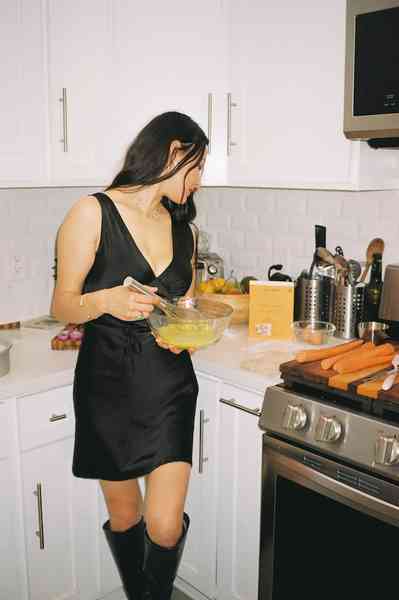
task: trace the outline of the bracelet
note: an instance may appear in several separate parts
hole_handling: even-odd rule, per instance
[[[85,296],[83,293],[80,297],[79,304],[80,307],[84,307],[86,306],[85,301]],[[91,320],[91,315],[87,313],[88,320]]]

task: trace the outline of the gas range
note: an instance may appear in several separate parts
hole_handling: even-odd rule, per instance
[[[399,423],[395,405],[389,418],[387,402],[375,403],[361,397],[348,398],[322,389],[294,383],[292,379],[281,384],[269,387],[266,391],[259,424],[264,431],[262,442],[262,479],[259,569],[259,600],[286,600],[290,598],[305,598],[309,600],[333,600],[337,598],[371,600],[397,595],[397,555],[375,549],[396,547],[399,539]]]
[[[289,386],[284,383],[269,387],[266,391],[259,423],[260,427],[270,435],[313,450],[318,454],[333,457],[351,465],[359,467],[372,474],[381,476],[399,484],[399,418],[397,421],[373,414],[371,407],[363,403],[350,407],[346,406],[344,400],[340,401],[339,395],[333,398],[325,398],[312,389],[307,390],[304,386]],[[392,419],[397,419],[397,415],[392,415]]]

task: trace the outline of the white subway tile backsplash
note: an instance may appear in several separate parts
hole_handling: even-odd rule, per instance
[[[275,211],[276,215],[287,216],[287,215],[304,216],[307,212],[307,200],[310,193],[308,190],[280,190],[274,190],[273,194],[275,201]]]
[[[260,224],[257,215],[252,212],[245,210],[238,212],[233,213],[230,218],[231,228],[233,230],[243,231],[248,232],[257,232],[260,228]]]
[[[310,214],[319,221],[322,221],[340,218],[343,203],[341,198],[334,192],[326,191],[321,191],[317,193],[313,192],[309,192],[307,199],[307,214]]]
[[[314,248],[314,224],[327,226],[327,246],[333,251],[336,245],[342,246],[347,257],[364,261],[368,243],[375,236],[383,237],[386,243],[384,263],[399,261],[399,191],[363,192],[227,188],[204,188],[196,197],[198,215],[196,221],[199,226],[210,234],[210,248],[224,257],[226,276],[233,268],[236,278],[249,274],[264,279],[270,264],[283,263],[285,272],[297,277],[302,268],[309,268]],[[97,190],[88,188],[0,189],[0,323],[48,313],[53,286],[54,241],[57,230],[69,208],[80,197]],[[22,261],[23,278],[18,270],[18,260]]]

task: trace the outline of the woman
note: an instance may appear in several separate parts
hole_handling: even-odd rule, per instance
[[[193,294],[195,235],[189,223],[195,216],[193,194],[199,188],[207,150],[208,140],[199,126],[186,115],[171,111],[154,118],[138,135],[129,148],[122,169],[105,192],[82,198],[70,210],[60,228],[57,239],[57,280],[51,312],[63,322],[85,323],[85,332],[75,371],[74,394],[76,425],[73,472],[78,477],[99,479],[110,517],[103,527],[129,599],[168,600],[170,596],[190,523],[184,507],[191,467],[194,420],[198,387],[189,352],[167,346],[152,336],[146,319],[154,307],[154,300],[123,286],[124,277],[131,275],[159,294],[168,298]],[[146,475],[146,492],[144,502],[136,479]]]

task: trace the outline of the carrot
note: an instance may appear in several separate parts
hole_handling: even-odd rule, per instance
[[[372,348],[367,350],[365,354],[368,356],[377,356],[375,357],[384,356],[390,354],[395,351],[391,344],[384,344],[377,347],[372,344]],[[343,365],[346,365],[348,361],[347,359],[356,359],[357,357],[362,358],[364,357],[363,353],[359,353],[358,356],[354,355],[350,357],[346,354],[345,357],[339,357],[339,360],[334,364],[333,369],[339,372]],[[368,344],[366,344],[361,348],[363,348]]]
[[[392,362],[389,359],[377,365],[359,370],[357,370],[354,372],[343,374],[337,374],[329,378],[328,383],[329,386],[335,388],[343,390],[347,390],[350,383],[357,380],[372,374],[384,368],[388,368]]]
[[[300,351],[296,354],[295,358],[297,362],[303,363],[315,361],[320,360],[345,353],[358,347],[363,344],[363,340],[354,340],[356,341],[349,342],[325,349],[306,350]]]
[[[337,362],[334,368],[339,374],[349,373],[377,365],[392,358],[394,354],[394,347],[390,344],[385,344],[380,346],[375,350],[363,355],[341,360],[342,361]]]
[[[357,356],[361,353],[369,351],[376,347],[374,345],[372,342],[367,342],[361,346],[354,349],[344,354],[345,359],[350,357]],[[321,365],[322,369],[327,370],[334,368],[334,366],[338,361],[343,360],[343,355],[342,354],[325,359],[321,361]]]
[[[376,380],[358,385],[356,389],[356,393],[360,395],[367,396],[376,399],[378,398],[378,395],[382,388],[382,385],[387,375],[388,374],[384,373]],[[399,382],[399,376],[396,375],[394,385],[397,385]]]

